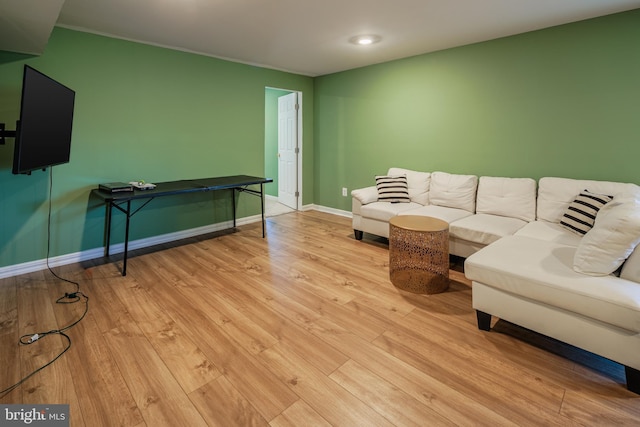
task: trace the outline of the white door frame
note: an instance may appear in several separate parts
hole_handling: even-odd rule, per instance
[[[302,205],[303,195],[303,145],[303,93],[300,91],[283,88],[271,87],[266,87],[266,89],[271,89],[280,90],[297,93],[297,101],[299,105],[297,113],[297,135],[299,152],[297,158],[297,186],[298,196],[296,199],[296,210],[302,210],[303,204]]]

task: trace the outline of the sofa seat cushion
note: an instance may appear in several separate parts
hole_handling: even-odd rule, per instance
[[[405,203],[375,202],[361,206],[361,215],[367,218],[382,221],[386,221],[402,212],[413,210],[422,207],[422,205],[413,202]]]
[[[467,258],[465,264],[465,275],[469,279],[503,291],[565,310],[637,333],[640,332],[640,284],[613,276],[589,276],[573,271],[573,259],[576,251],[575,247],[554,242],[520,236],[507,236],[486,247]]]
[[[440,219],[450,223],[463,218],[473,215],[473,214],[466,210],[462,209],[439,206],[433,205],[429,205],[410,210],[404,211],[399,215],[418,215],[427,216]]]
[[[557,223],[554,223],[541,220],[538,221],[530,222],[516,232],[515,235],[518,236],[528,237],[578,247],[582,237],[575,233],[570,232],[565,228]]]
[[[512,235],[518,230],[527,224],[527,221],[519,219],[501,216],[484,214],[475,214],[456,221],[450,224],[450,235],[457,238],[486,245],[490,244],[502,237]]]

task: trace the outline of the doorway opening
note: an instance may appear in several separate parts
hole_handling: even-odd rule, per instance
[[[265,215],[270,216],[301,210],[302,204],[302,92],[268,87],[265,90],[265,176],[273,178],[275,184],[265,187],[266,198]]]

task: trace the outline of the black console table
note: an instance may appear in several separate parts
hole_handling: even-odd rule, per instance
[[[264,200],[264,183],[272,183],[274,179],[241,175],[187,180],[172,181],[157,183],[154,189],[128,191],[124,192],[108,192],[97,189],[92,190],[92,194],[103,200],[106,204],[105,227],[105,256],[109,256],[112,212],[114,208],[124,213],[126,218],[122,275],[126,275],[130,221],[131,217],[143,208],[151,201],[158,197],[192,193],[230,189],[232,195],[233,227],[236,228],[236,209],[235,204],[236,192],[244,192],[261,197],[262,233],[263,239],[265,235]],[[132,211],[130,203],[135,200],[143,200],[142,204]],[[248,188],[252,185],[260,185],[260,190]]]

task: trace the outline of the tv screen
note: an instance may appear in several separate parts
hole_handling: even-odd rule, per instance
[[[13,168],[12,173],[21,174],[48,167],[69,162],[75,94],[74,91],[31,67],[24,65],[20,118],[16,131]]]

